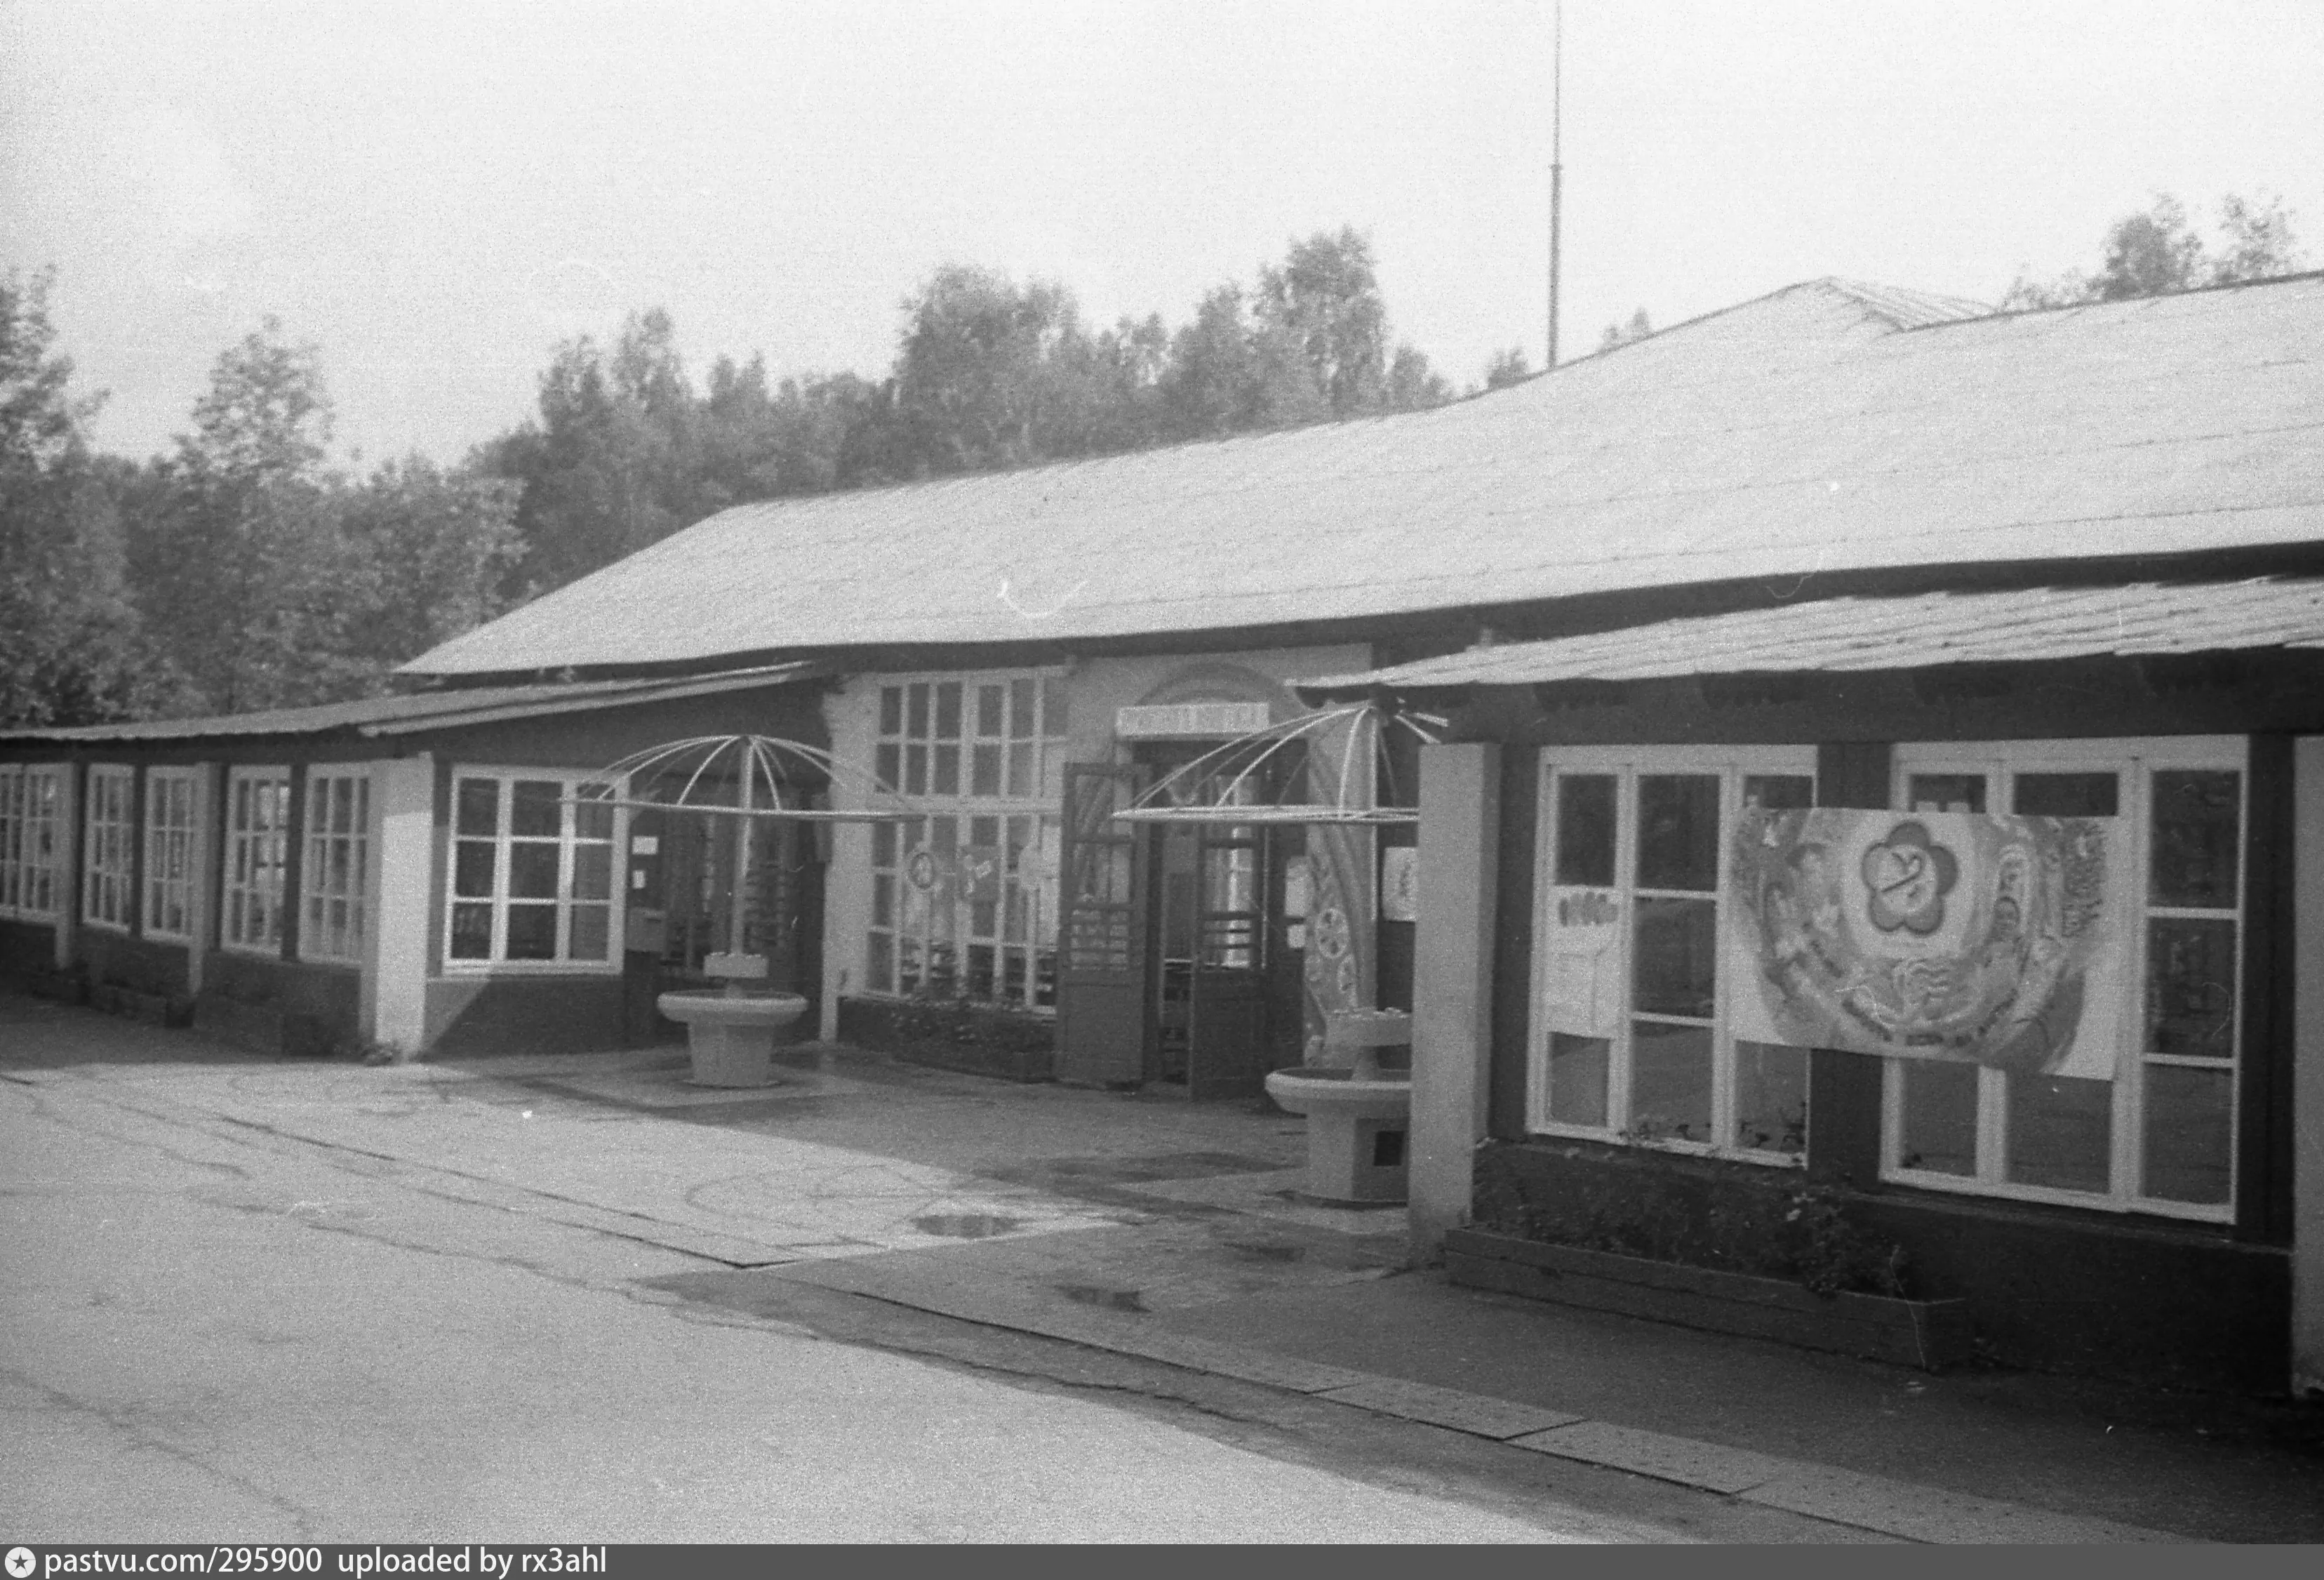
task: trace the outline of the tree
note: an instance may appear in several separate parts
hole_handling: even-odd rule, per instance
[[[484,448],[475,465],[523,485],[518,522],[525,553],[510,573],[511,594],[557,587],[653,543],[703,514],[692,471],[695,399],[675,345],[672,320],[659,308],[628,317],[609,355],[586,335],[559,345],[540,381],[539,418]]]
[[[1526,352],[1521,346],[1512,346],[1493,356],[1486,369],[1483,387],[1488,390],[1499,389],[1524,381],[1532,375]]]
[[[446,472],[421,456],[379,466],[362,485],[339,490],[335,502],[346,570],[337,605],[343,616],[337,667],[375,681],[392,667],[494,617],[505,605],[500,590],[506,573],[523,552],[514,524],[520,485],[463,469]]]
[[[902,304],[906,319],[894,373],[898,414],[917,439],[927,468],[941,474],[1009,466],[1047,457],[1049,428],[1061,420],[1057,354],[1079,335],[1078,313],[1072,296],[1061,284],[1036,280],[1021,287],[999,272],[955,264],[939,268],[918,294]]]
[[[1387,319],[1368,236],[1344,226],[1336,236],[1322,232],[1291,245],[1284,264],[1261,268],[1254,306],[1260,330],[1282,337],[1305,362],[1326,412],[1339,418],[1379,409],[1387,365]]]
[[[2158,193],[2149,209],[2120,217],[2107,228],[2098,269],[2087,274],[2070,271],[2049,282],[2036,282],[2022,272],[2004,294],[1999,306],[2008,311],[2172,294],[2208,285],[2235,284],[2296,272],[2304,265],[2288,213],[2278,198],[2227,196],[2219,204],[2221,246],[2209,252],[2191,226],[2185,207],[2173,196]]]
[[[103,397],[71,394],[72,363],[54,351],[55,333],[46,308],[54,273],[46,270],[27,280],[12,270],[0,279],[0,725],[69,725],[137,716],[164,696],[168,679],[146,652],[124,584],[120,520],[106,489],[103,465],[87,448],[85,426]]]
[[[1399,411],[1415,411],[1443,404],[1452,397],[1450,383],[1434,370],[1425,355],[1408,344],[1399,344],[1389,362],[1383,401],[1388,410]]]
[[[1635,310],[1627,325],[1609,324],[1602,333],[1598,351],[1601,354],[1649,337],[1654,332],[1646,309],[1642,306]]]
[[[348,573],[322,467],[332,421],[316,346],[285,343],[279,320],[269,317],[261,328],[217,357],[208,389],[195,404],[193,431],[180,435],[153,503],[129,520],[129,567],[137,602],[149,631],[187,676],[197,705],[219,713],[292,705],[345,694],[358,680],[344,661],[340,594]]]

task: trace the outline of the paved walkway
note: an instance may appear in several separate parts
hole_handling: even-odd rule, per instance
[[[659,1245],[701,1259],[704,1271],[665,1282],[689,1299],[750,1311],[801,1285],[1189,1369],[1465,1435],[1511,1455],[1540,1455],[1656,1479],[1872,1535],[1929,1541],[2324,1540],[2324,1412],[2283,1402],[2163,1395],[2112,1385],[1979,1370],[1934,1377],[1748,1340],[1452,1288],[1439,1273],[1405,1270],[1401,1213],[1319,1208],[1295,1200],[1305,1142],[1302,1122],[1251,1105],[1207,1105],[957,1077],[832,1046],[796,1050],[774,1088],[740,1093],[691,1087],[681,1049],[377,1067],[248,1058],[199,1039],[19,997],[0,995],[0,1077],[31,1085],[101,1082],[106,1101],[374,1158],[381,1170],[429,1190]]]

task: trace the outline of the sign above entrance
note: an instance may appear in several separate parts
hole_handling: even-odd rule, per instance
[[[1270,705],[1265,702],[1197,702],[1178,704],[1127,706],[1116,710],[1115,735],[1123,740],[1196,739],[1241,736],[1267,729],[1272,722]]]

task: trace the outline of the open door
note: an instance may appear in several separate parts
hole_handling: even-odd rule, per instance
[[[1149,836],[1142,827],[1111,820],[1148,781],[1144,766],[1084,763],[1065,765],[1058,939],[1056,1076],[1063,1082],[1092,1086],[1134,1085],[1144,1079],[1150,1026],[1146,874],[1141,848]]]
[[[1197,910],[1190,1002],[1186,1080],[1190,1100],[1256,1096],[1275,1063],[1269,1035],[1270,975],[1268,968],[1274,892],[1279,883],[1271,830],[1254,824],[1204,824],[1197,826]]]

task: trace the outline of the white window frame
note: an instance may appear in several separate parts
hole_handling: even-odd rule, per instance
[[[2133,1003],[2122,1020],[2111,1093],[2108,1189],[2100,1194],[2007,1179],[2008,1078],[1999,1070],[1979,1067],[1974,1174],[1904,1168],[1904,1060],[1885,1059],[1880,1159],[1883,1180],[1938,1191],[2216,1223],[2234,1222],[2241,1137],[2241,1045],[2245,1014],[2243,966],[2247,951],[2251,775],[2246,736],[2191,736],[1899,744],[1893,752],[1891,805],[1905,810],[1911,776],[1945,773],[1984,774],[1987,812],[2006,813],[2014,805],[2017,775],[2110,772],[2117,775],[2119,818],[2128,827],[2132,848],[2126,860],[2134,892],[2124,913],[2135,918],[2126,968]],[[2236,1014],[2229,1034],[2230,1059],[2218,1062],[2144,1052],[2148,920],[2158,916],[2221,917],[2227,911],[2157,910],[2147,903],[2152,864],[2151,778],[2157,770],[2231,771],[2238,775]],[[2145,1068],[2174,1064],[2224,1070],[2230,1083],[2228,1199],[2223,1204],[2178,1202],[2143,1196]]]
[[[1745,777],[1803,777],[1814,783],[1818,753],[1813,745],[1548,747],[1541,752],[1536,809],[1536,910],[1528,1021],[1527,1132],[1787,1168],[1805,1167],[1806,1147],[1796,1154],[1671,1137],[1640,1137],[1630,1132],[1633,1025],[1637,1015],[1631,1008],[1637,864],[1637,783],[1641,775],[1717,775],[1721,782],[1714,934],[1720,952],[1713,984],[1711,1128],[1713,1138],[1731,1138],[1736,1125],[1736,1040],[1729,1022],[1732,986],[1722,953],[1731,897],[1727,877],[1729,838],[1741,808]],[[1624,997],[1609,1052],[1606,1124],[1593,1127],[1550,1119],[1548,1064],[1552,1028],[1546,1014],[1551,953],[1543,944],[1550,937],[1557,851],[1556,794],[1559,775],[1611,775],[1617,780],[1617,832],[1613,890],[1624,896],[1618,970]],[[1808,1123],[1814,1124],[1812,1091]]]
[[[281,957],[287,907],[292,902],[289,870],[292,772],[288,765],[241,764],[229,769],[223,819],[226,831],[219,919],[219,947],[232,952],[272,958]],[[259,790],[277,786],[274,822],[261,822],[258,815]],[[246,924],[256,907],[272,923],[252,938]]]
[[[87,773],[87,807],[82,810],[83,831],[81,919],[88,926],[109,931],[129,934],[136,910],[134,850],[140,833],[136,817],[135,769],[128,764],[91,764]]]
[[[1067,680],[1063,670],[1050,669],[881,674],[866,678],[872,774],[930,815],[889,826],[894,833],[865,840],[867,888],[861,973],[865,996],[904,1000],[927,995],[939,948],[951,951],[948,981],[964,1003],[1054,1014],[1063,768],[1068,750]],[[940,926],[936,911],[947,902],[932,897],[918,929],[905,926],[907,864],[914,849],[936,844],[937,821],[949,820],[955,855],[973,846],[971,819],[998,818],[996,847],[1007,852],[1010,820],[1030,818],[1016,870],[1000,873],[991,929],[975,929],[973,901],[952,895],[947,925]],[[965,994],[968,951],[991,949],[993,992],[980,998]],[[981,751],[993,753],[995,790],[976,792],[976,762]],[[943,734],[943,689],[959,688],[957,733]],[[1001,688],[999,729],[986,728],[982,691]],[[1034,716],[1028,731],[1015,730],[1022,699],[1019,685],[1028,686]],[[916,989],[902,989],[906,945],[917,951]],[[1006,993],[1010,953],[1021,953],[1024,967],[1015,993]],[[1007,937],[1011,903],[1023,905],[1023,937]],[[936,790],[946,750],[954,753],[950,790]],[[882,839],[892,841],[889,863],[876,858]],[[1042,1003],[1045,960],[1051,1003]],[[1012,774],[1012,759],[1019,753],[1024,771]],[[885,942],[884,978],[877,954]]]
[[[200,835],[204,829],[200,769],[189,766],[157,765],[147,767],[143,823],[143,859],[141,874],[140,926],[142,936],[161,941],[190,944],[196,932],[199,893]],[[173,909],[180,925],[170,924]],[[171,821],[173,811],[182,817]]]
[[[60,764],[0,764],[0,918],[52,922],[61,910],[60,835],[65,768]]]
[[[608,846],[607,952],[604,960],[573,960],[563,957],[568,949],[574,905],[601,903],[595,900],[577,901],[573,893],[576,846],[599,842],[576,836],[575,797],[581,786],[607,785],[615,799],[627,796],[626,781],[608,781],[590,772],[559,768],[459,764],[453,766],[445,843],[442,970],[451,976],[619,975],[623,967],[626,897],[624,853],[628,850],[629,809],[617,802],[612,808]],[[528,837],[512,836],[513,786],[517,781],[554,782],[559,787],[560,824],[555,959],[509,960],[506,956],[512,845]],[[462,836],[458,827],[460,785],[462,781],[493,781],[499,784],[492,893],[488,897],[456,894],[459,852],[464,841],[473,843],[484,836]],[[489,957],[456,957],[452,955],[456,907],[484,903],[492,906]]]
[[[310,763],[305,772],[303,847],[299,901],[298,955],[301,960],[357,966],[364,960],[370,928],[372,768],[368,763]],[[344,787],[349,827],[343,830],[331,827],[336,787]],[[331,857],[336,846],[345,848],[344,881],[334,881]],[[330,907],[344,904],[344,924],[336,929],[329,925]]]

